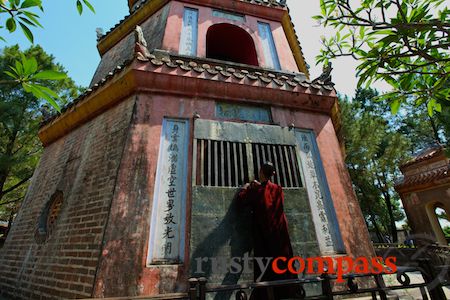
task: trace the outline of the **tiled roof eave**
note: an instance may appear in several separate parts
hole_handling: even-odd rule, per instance
[[[142,57],[127,61],[123,64],[118,66],[105,77],[88,89],[78,97],[66,105],[61,111],[61,115],[65,114],[69,110],[74,106],[83,101],[105,85],[118,74],[128,67],[134,62],[141,64],[147,64],[155,69],[163,67],[170,69],[177,69],[183,72],[194,72],[198,74],[205,73],[215,75],[217,80],[227,81],[230,78],[238,80],[248,80],[248,82],[258,82],[263,86],[271,85],[271,88],[290,91],[297,89],[302,89],[304,93],[308,93],[335,97],[335,91],[333,85],[322,85],[318,83],[313,83],[306,79],[305,75],[301,73],[279,71],[241,64],[228,63],[210,59],[206,59],[175,55],[169,55],[165,52],[161,52],[157,50],[147,58]],[[60,115],[56,114],[42,122],[41,128],[58,118]]]
[[[427,150],[428,152],[424,154],[420,155],[417,156],[403,164],[400,167],[401,170],[404,170],[413,165],[427,161],[440,156],[444,154],[445,152],[445,148],[441,145],[439,144]]]
[[[406,176],[400,181],[395,185],[396,190],[402,190],[416,187],[418,188],[424,185],[440,184],[442,180],[450,181],[450,163],[448,165],[431,170],[425,172],[410,176]]]
[[[270,69],[254,66],[246,65],[206,58],[202,58],[178,55],[159,50],[155,50],[151,56],[147,58],[141,58],[141,62],[147,62],[156,67],[164,65],[173,69],[178,68],[187,71],[193,70],[198,73],[202,73],[206,72],[212,74],[217,74],[222,75],[223,79],[229,78],[232,75],[238,79],[247,78],[251,80],[259,80],[265,83],[274,83],[278,86],[288,86],[292,88],[299,86],[311,90],[318,90],[326,94],[335,92],[334,85],[330,85],[317,82],[313,82],[309,81],[304,73],[298,72],[293,72]]]

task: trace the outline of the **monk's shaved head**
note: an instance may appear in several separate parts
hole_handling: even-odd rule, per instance
[[[274,165],[270,162],[265,162],[261,167],[261,171],[265,178],[269,179],[275,174],[275,170]]]

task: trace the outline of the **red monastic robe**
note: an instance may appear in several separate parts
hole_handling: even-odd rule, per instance
[[[287,218],[284,212],[284,195],[281,186],[274,184],[270,180],[254,187],[250,187],[241,191],[238,196],[239,206],[248,206],[252,209],[253,215],[253,229],[254,251],[254,257],[272,257],[270,258],[285,257],[288,259],[293,257],[293,252],[289,235]],[[261,281],[268,281],[292,279],[297,277],[288,272],[284,274],[276,274],[272,269],[271,264],[261,279]],[[255,273],[255,281],[260,277],[261,271],[256,263],[254,263]],[[255,299],[266,299],[261,294]]]

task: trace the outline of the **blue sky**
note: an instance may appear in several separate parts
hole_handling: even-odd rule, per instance
[[[99,62],[100,58],[96,46],[96,28],[100,27],[106,30],[112,27],[128,14],[128,9],[127,0],[92,0],[91,3],[95,6],[96,12],[95,14],[86,9],[81,17],[78,13],[75,4],[76,0],[43,0],[45,13],[41,16],[41,23],[45,29],[34,29],[35,43],[41,45],[45,51],[55,56],[57,62],[61,63],[68,71],[70,76],[75,80],[77,84],[84,86],[88,85]],[[12,34],[5,33],[2,35],[7,41],[6,45],[19,44],[23,50],[31,45],[29,41],[25,38],[20,30]]]
[[[84,86],[89,84],[100,59],[96,46],[96,28],[101,27],[106,32],[128,14],[127,0],[90,0],[96,10],[96,15],[87,10],[80,17],[78,14],[75,5],[76,0],[44,0],[44,13],[41,20],[44,29],[34,29],[35,43],[43,46],[44,50],[55,56],[56,61],[63,64],[77,84]],[[300,40],[307,63],[311,66],[311,77],[314,78],[321,74],[322,66],[315,66],[315,57],[321,48],[320,37],[333,35],[333,31],[320,28],[311,17],[320,13],[319,1],[310,1],[288,0],[292,18]],[[355,72],[356,62],[349,58],[342,58],[334,62],[333,80],[336,84],[336,89],[342,94],[353,95],[356,84]],[[19,44],[23,50],[31,45],[19,30],[12,34],[2,32],[2,36],[8,39],[6,45]],[[376,83],[375,87],[385,91],[388,86]]]

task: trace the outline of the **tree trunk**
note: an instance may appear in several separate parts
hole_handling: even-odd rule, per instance
[[[396,226],[394,217],[392,204],[391,201],[391,197],[388,192],[383,192],[383,195],[385,199],[386,205],[388,209],[388,212],[390,220],[390,227],[393,240],[393,243],[397,243],[398,241],[397,229]]]
[[[430,123],[432,127],[434,135],[435,140],[440,144],[442,143],[442,141],[439,135],[438,129],[433,118],[430,115],[429,117]]]
[[[374,214],[371,208],[369,212],[371,221],[375,229],[376,234],[379,241],[382,242],[384,241],[384,238],[379,227]]]
[[[12,226],[13,220],[14,220],[15,210],[12,210],[9,217],[7,231],[6,229],[5,237],[7,237]]]
[[[393,206],[391,201],[391,197],[388,190],[386,182],[382,182],[379,176],[375,176],[378,182],[378,186],[382,193],[387,207],[390,221],[390,229],[392,237],[392,242],[397,244],[398,240],[398,236],[393,211]]]
[[[12,156],[14,148],[18,133],[18,130],[15,130],[10,136],[7,144],[5,148],[6,148],[4,155],[5,157],[9,157]],[[0,201],[1,201],[5,193],[4,194],[4,189],[6,181],[9,175],[10,170],[10,166],[6,166],[4,169],[0,169]]]
[[[432,116],[428,115],[428,118],[433,131],[433,135],[435,140],[439,143],[442,143],[442,141],[439,135],[439,131],[435,121]],[[428,108],[426,103],[424,103],[424,106],[427,111]]]

